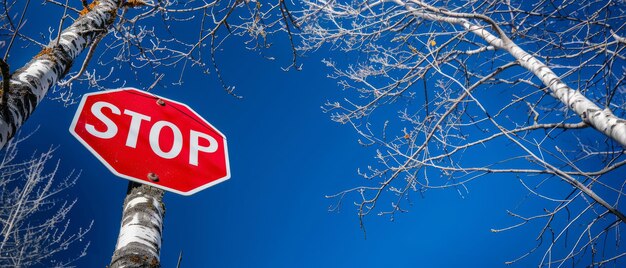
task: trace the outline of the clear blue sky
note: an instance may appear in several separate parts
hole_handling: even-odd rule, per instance
[[[489,232],[491,228],[503,227],[511,221],[504,210],[514,208],[524,193],[515,179],[493,176],[471,183],[470,192],[462,200],[455,190],[428,191],[423,199],[416,196],[410,213],[400,215],[393,223],[384,217],[373,216],[366,219],[367,240],[359,227],[355,208],[347,201],[340,213],[327,212],[327,208],[335,203],[323,196],[363,183],[355,170],[370,164],[374,152],[358,145],[355,134],[350,127],[331,122],[319,107],[328,99],[340,96],[335,82],[324,77],[327,70],[315,59],[305,60],[303,72],[282,72],[279,64],[267,61],[236,46],[223,57],[235,60],[223,60],[224,72],[236,84],[243,99],[238,100],[225,93],[211,77],[191,74],[182,88],[155,89],[154,93],[186,103],[228,136],[232,176],[230,180],[189,197],[169,193],[165,195],[166,212],[161,259],[164,267],[175,266],[179,250],[184,252],[183,267],[488,267],[500,265],[531,246],[533,237],[518,231],[495,234]],[[77,105],[66,107],[57,102],[46,99],[27,123],[25,129],[39,128],[34,137],[28,140],[29,147],[46,148],[51,144],[61,146],[55,155],[62,160],[62,169],[82,168],[82,177],[67,196],[78,197],[78,204],[72,212],[72,226],[86,226],[90,220],[96,221],[88,237],[91,242],[89,255],[78,263],[78,267],[102,267],[109,262],[116,241],[127,182],[114,176],[67,132]]]
[[[524,253],[534,245],[537,225],[494,235],[489,229],[506,227],[514,221],[506,213],[506,209],[515,209],[526,193],[515,177],[509,176],[489,176],[469,183],[469,192],[462,197],[453,189],[426,192],[424,198],[414,195],[410,213],[400,214],[393,223],[386,217],[369,216],[366,220],[367,240],[360,228],[356,210],[348,199],[339,213],[326,211],[335,201],[326,199],[325,195],[362,184],[362,180],[356,173],[357,168],[365,167],[373,161],[374,151],[358,145],[356,135],[350,127],[331,122],[319,107],[328,99],[340,99],[342,94],[335,82],[325,77],[328,71],[318,60],[330,55],[323,51],[302,60],[304,71],[282,71],[291,54],[275,55],[284,59],[273,62],[243,48],[235,38],[219,58],[226,81],[237,86],[237,93],[245,98],[238,100],[225,93],[214,78],[190,70],[182,87],[156,88],[153,93],[188,104],[228,137],[232,176],[230,180],[189,197],[166,193],[165,199],[166,209],[161,260],[163,267],[174,267],[179,251],[184,251],[183,267],[495,267]],[[66,193],[68,198],[78,198],[78,202],[71,214],[71,227],[87,226],[92,219],[95,225],[87,237],[91,244],[87,256],[77,263],[77,267],[103,267],[109,263],[118,234],[127,181],[114,176],[67,131],[77,106],[64,107],[61,103],[46,99],[23,128],[27,131],[40,127],[35,135],[25,143],[21,151],[27,155],[34,149],[42,150],[52,145],[60,146],[55,156],[61,160],[62,176],[74,168],[82,170],[78,185]],[[14,49],[15,62],[22,62],[36,53],[31,49]],[[44,23],[40,16],[32,15],[30,23]],[[541,253],[530,257],[526,265],[534,264]],[[287,48],[286,44],[278,43],[278,49]],[[85,89],[75,89],[77,93],[87,93]],[[479,157],[494,158],[496,153]],[[116,73],[116,77],[125,77],[125,73]],[[34,8],[32,12],[41,12],[41,8]],[[127,86],[141,87],[131,82]]]

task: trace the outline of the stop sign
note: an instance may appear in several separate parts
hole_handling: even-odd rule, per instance
[[[70,128],[70,132],[86,147],[111,171],[118,176],[134,181],[150,185],[184,195],[192,194],[230,178],[230,171],[226,137],[187,105],[132,88],[121,89],[87,94],[83,96]]]

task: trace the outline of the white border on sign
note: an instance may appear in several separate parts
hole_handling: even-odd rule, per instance
[[[95,92],[84,94],[73,119],[69,129],[70,133],[76,138],[102,163],[115,175],[119,177],[143,184],[145,184],[171,192],[186,196],[189,196],[210,187],[227,180],[231,177],[228,149],[226,136],[186,104],[166,98],[134,88],[129,87],[127,88],[123,88],[99,92]],[[129,176],[120,173],[116,170],[96,151],[74,131],[76,125],[80,114],[86,101],[87,97],[95,95],[106,94],[120,91],[135,91],[144,94],[148,94],[160,99],[180,105],[185,107],[213,129],[222,137],[224,145],[224,150],[226,169],[226,175],[223,177],[209,183],[203,185],[187,192],[180,191],[157,184],[152,182]]]

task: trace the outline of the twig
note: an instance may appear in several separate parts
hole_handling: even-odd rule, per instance
[[[30,1],[31,0],[27,0],[21,15],[21,17],[17,27],[16,28],[14,34],[13,34],[9,43],[7,47],[7,49],[3,58],[4,62],[8,60],[8,56],[15,39],[17,37],[19,30],[22,26],[23,21],[25,17],[25,14],[29,5]],[[6,15],[9,16],[9,14]]]
[[[165,75],[166,74],[160,74],[157,78],[146,90],[147,91],[149,91],[155,87]]]
[[[280,0],[280,6],[279,8],[285,24],[285,29],[287,30],[287,34],[289,39],[292,52],[292,61],[291,65],[282,69],[287,70],[291,68],[289,67],[294,67],[299,72],[302,68],[297,65],[297,50],[295,47],[291,29],[289,25],[290,20],[296,29],[299,29],[299,26],[296,24],[289,11],[284,0]]]
[[[75,8],[56,1],[54,0],[45,0],[46,2],[54,4],[59,6],[68,8],[68,9],[73,11],[77,13],[81,13],[79,12],[81,11]]]
[[[66,81],[62,82],[59,83],[60,86],[65,86],[69,84],[73,81],[79,78],[83,74],[87,67],[91,59],[98,44],[101,40],[106,34],[107,33],[103,33],[96,38],[91,46],[81,67],[81,68],[76,75],[72,76],[71,78]]]
[[[60,41],[62,31],[62,27],[63,23],[67,16],[67,11],[68,1],[70,0],[66,0],[65,6],[64,8],[64,12],[62,17],[59,23],[58,32],[57,39],[56,37],[56,42],[55,46],[58,46]]]

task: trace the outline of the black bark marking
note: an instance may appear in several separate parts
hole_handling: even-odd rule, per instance
[[[79,17],[73,24],[61,33],[63,42],[58,43],[54,39],[50,44],[23,67],[15,71],[10,80],[6,98],[0,106],[0,128],[0,148],[4,147],[7,141],[16,133],[18,128],[27,120],[34,111],[39,102],[44,96],[38,97],[37,93],[44,95],[56,82],[64,77],[69,72],[75,57],[91,44],[99,34],[106,32],[115,20],[117,9],[123,0],[101,0],[93,10],[84,16]],[[47,67],[46,73],[40,69],[32,74],[21,75],[35,65],[43,65]]]
[[[138,222],[131,224],[136,227],[142,227],[153,231],[159,237],[155,237],[158,243],[141,238],[142,243],[136,242],[131,242],[115,251],[111,261],[110,268],[131,267],[160,267],[160,263],[158,259],[162,234],[162,223],[165,212],[165,208],[162,202],[163,191],[153,187],[136,183],[130,183],[126,198],[123,207],[122,226],[126,225],[137,216]],[[136,203],[131,207],[128,206],[129,202],[136,198],[145,198],[147,202]],[[155,207],[155,201],[162,207]],[[156,217],[161,217],[155,221],[152,220]],[[150,247],[145,245],[150,243]],[[157,252],[152,252],[153,248]]]

